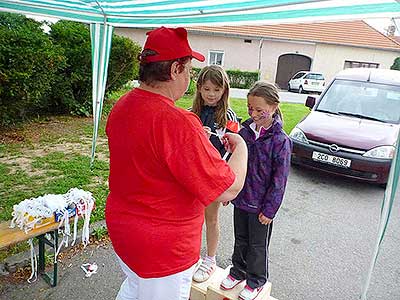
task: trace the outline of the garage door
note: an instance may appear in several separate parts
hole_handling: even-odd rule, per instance
[[[281,88],[286,90],[288,82],[293,75],[299,71],[309,71],[311,66],[311,59],[307,56],[296,54],[284,54],[279,57],[278,62],[277,73],[275,82],[279,85],[280,89]]]

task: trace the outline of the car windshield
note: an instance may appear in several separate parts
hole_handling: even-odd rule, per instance
[[[337,114],[346,115],[389,123],[400,124],[400,86],[396,86],[372,83],[368,82],[362,82],[343,80],[335,80],[324,95],[317,106],[316,110]]]

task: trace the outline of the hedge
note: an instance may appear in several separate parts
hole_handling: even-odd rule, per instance
[[[258,79],[258,72],[245,71],[235,70],[226,70],[226,72],[229,78],[230,82],[230,87],[233,88],[249,89]],[[198,75],[201,70],[201,68],[193,68],[193,79],[196,80]]]

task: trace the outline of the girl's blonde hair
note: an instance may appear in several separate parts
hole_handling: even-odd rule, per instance
[[[283,116],[281,110],[279,106],[280,103],[279,94],[278,95],[279,90],[275,85],[269,82],[265,81],[257,81],[257,82],[253,84],[248,93],[247,96],[255,96],[262,97],[267,103],[268,104],[273,105],[277,105],[276,113],[281,119],[283,122]]]
[[[194,113],[200,117],[201,110],[205,103],[203,98],[201,96],[200,90],[204,83],[209,80],[215,85],[225,90],[224,91],[220,101],[218,101],[215,111],[215,122],[218,124],[219,128],[226,127],[227,121],[227,112],[229,105],[229,91],[230,85],[228,76],[222,67],[218,65],[211,65],[203,68],[198,75],[197,84],[196,96],[193,102],[192,111]]]

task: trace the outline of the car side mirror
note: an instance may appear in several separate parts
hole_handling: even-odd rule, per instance
[[[305,103],[305,106],[310,108],[311,109],[315,106],[316,100],[316,98],[312,96],[308,96]]]

